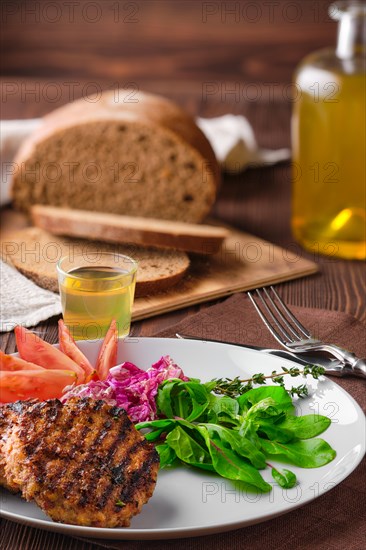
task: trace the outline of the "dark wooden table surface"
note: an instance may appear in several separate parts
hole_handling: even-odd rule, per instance
[[[42,115],[71,98],[82,96],[83,86],[95,82],[98,88],[106,88],[118,83],[134,82],[139,88],[164,94],[177,101],[191,113],[209,117],[226,113],[245,114],[253,125],[260,145],[269,148],[290,146],[290,125],[291,103],[286,95],[294,66],[307,52],[333,42],[336,30],[326,17],[327,2],[279,2],[275,20],[270,20],[268,15],[252,23],[247,19],[255,15],[242,11],[238,21],[221,13],[223,2],[210,2],[215,13],[206,15],[208,19],[204,21],[202,11],[204,2],[172,2],[130,2],[136,8],[138,21],[124,26],[120,35],[105,13],[90,35],[91,23],[80,19],[68,24],[64,14],[56,27],[51,21],[51,11],[38,22],[31,21],[31,15],[14,11],[18,3],[4,2],[8,11],[4,27],[2,45],[4,56],[0,86],[2,94],[1,118],[25,118]],[[279,285],[281,294],[289,304],[346,311],[365,322],[366,272],[364,262],[338,260],[304,252],[293,240],[290,227],[291,166],[287,163],[272,167],[248,170],[244,173],[225,177],[213,212],[216,217],[241,229],[288,248],[291,259],[295,262],[301,256],[315,260],[320,267],[317,275]],[[95,546],[70,538],[1,520],[0,550],[49,550],[89,550]],[[149,336],[210,305],[204,304],[136,323],[131,327],[134,335]],[[49,342],[56,342],[56,319],[38,325]],[[14,336],[10,333],[1,335],[1,349],[9,353],[15,351]],[[9,208],[2,211],[3,227],[14,220]],[[135,17],[122,2],[118,3],[124,17]],[[302,12],[297,22],[289,4],[295,4]],[[70,81],[76,81],[73,97],[66,94]],[[59,94],[51,99],[51,85]],[[306,11],[305,4],[314,6]]]

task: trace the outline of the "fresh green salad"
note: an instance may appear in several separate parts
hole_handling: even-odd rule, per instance
[[[122,407],[138,430],[144,429],[145,438],[156,444],[162,469],[180,463],[214,472],[228,479],[244,482],[256,490],[266,492],[271,490],[271,485],[264,480],[260,471],[271,467],[273,479],[283,488],[292,488],[296,483],[296,475],[288,469],[278,469],[271,464],[271,460],[281,461],[305,468],[323,467],[337,455],[327,442],[316,437],[328,428],[331,422],[329,418],[315,414],[296,416],[292,397],[297,399],[308,396],[307,383],[285,389],[285,377],[297,379],[299,375],[317,378],[325,373],[322,367],[311,365],[303,367],[282,368],[281,372],[274,371],[268,375],[261,373],[254,374],[248,379],[217,379],[203,384],[199,379],[188,378],[169,355],[162,357],[145,371],[132,363],[126,362],[111,368],[105,380],[91,381],[73,388],[62,397],[64,401],[75,395],[104,400],[114,406]]]
[[[296,416],[292,397],[283,385],[275,386],[264,386],[226,395],[217,395],[218,380],[204,383],[192,378],[188,380],[168,379],[159,385],[156,397],[157,419],[137,423],[136,428],[144,431],[146,439],[155,443],[160,456],[161,468],[171,467],[180,462],[198,468],[214,472],[225,478],[242,481],[258,491],[267,492],[273,487],[262,478],[261,471],[269,467],[274,480],[283,488],[292,488],[297,482],[295,474],[286,468],[279,469],[270,463],[274,460],[304,468],[314,468],[323,466],[334,459],[336,452],[327,442],[317,436],[326,430],[331,422],[329,418],[316,414]]]

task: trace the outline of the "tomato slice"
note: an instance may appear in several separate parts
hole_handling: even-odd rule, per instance
[[[25,400],[31,398],[36,398],[42,401],[44,400],[61,397],[64,388],[76,382],[77,375],[73,371],[46,369],[40,369],[36,370],[22,370],[13,372],[9,371],[0,371],[0,402],[5,403],[13,402],[17,400]]]
[[[36,370],[46,370],[44,368],[33,363],[28,362],[18,357],[12,355],[8,355],[4,353],[4,352],[0,350],[0,371],[5,371]]]
[[[98,357],[96,367],[97,374],[100,380],[103,380],[107,378],[110,368],[116,365],[117,361],[118,339],[118,333],[116,320],[113,319],[102,344]]]
[[[77,376],[77,384],[82,384],[85,380],[85,374],[83,369],[78,364],[52,345],[44,341],[35,334],[19,325],[15,327],[16,344],[17,342],[18,352],[22,359],[32,362],[47,369],[73,371]]]
[[[58,323],[59,342],[60,350],[71,359],[76,363],[84,370],[86,381],[88,381],[93,378],[96,373],[95,369],[86,357],[77,346],[70,332],[62,319],[60,319]]]

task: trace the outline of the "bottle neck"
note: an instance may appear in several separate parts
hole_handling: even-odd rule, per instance
[[[345,11],[339,21],[338,28],[338,38],[336,54],[338,58],[346,60],[366,55],[366,17],[359,14],[358,15],[351,12]]]

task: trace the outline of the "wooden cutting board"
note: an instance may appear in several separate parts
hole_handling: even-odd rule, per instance
[[[294,255],[294,253],[274,245],[255,236],[228,227],[229,235],[217,254],[205,256],[191,255],[191,266],[188,274],[183,281],[169,291],[151,296],[135,299],[132,316],[133,320],[139,320],[200,303],[229,295],[239,291],[249,290],[260,286],[273,284],[309,275],[317,272],[317,266],[314,262]],[[30,225],[27,219],[21,214],[5,208],[3,212],[0,240],[5,240],[7,232]]]
[[[230,233],[218,253],[208,256],[191,256],[192,261],[189,273],[182,282],[168,292],[152,296],[137,298],[134,304],[132,320],[139,320],[149,317],[229,295],[239,291],[243,291],[266,285],[273,284],[309,275],[317,272],[317,265],[312,261],[296,256],[291,252],[252,235],[229,228]]]

